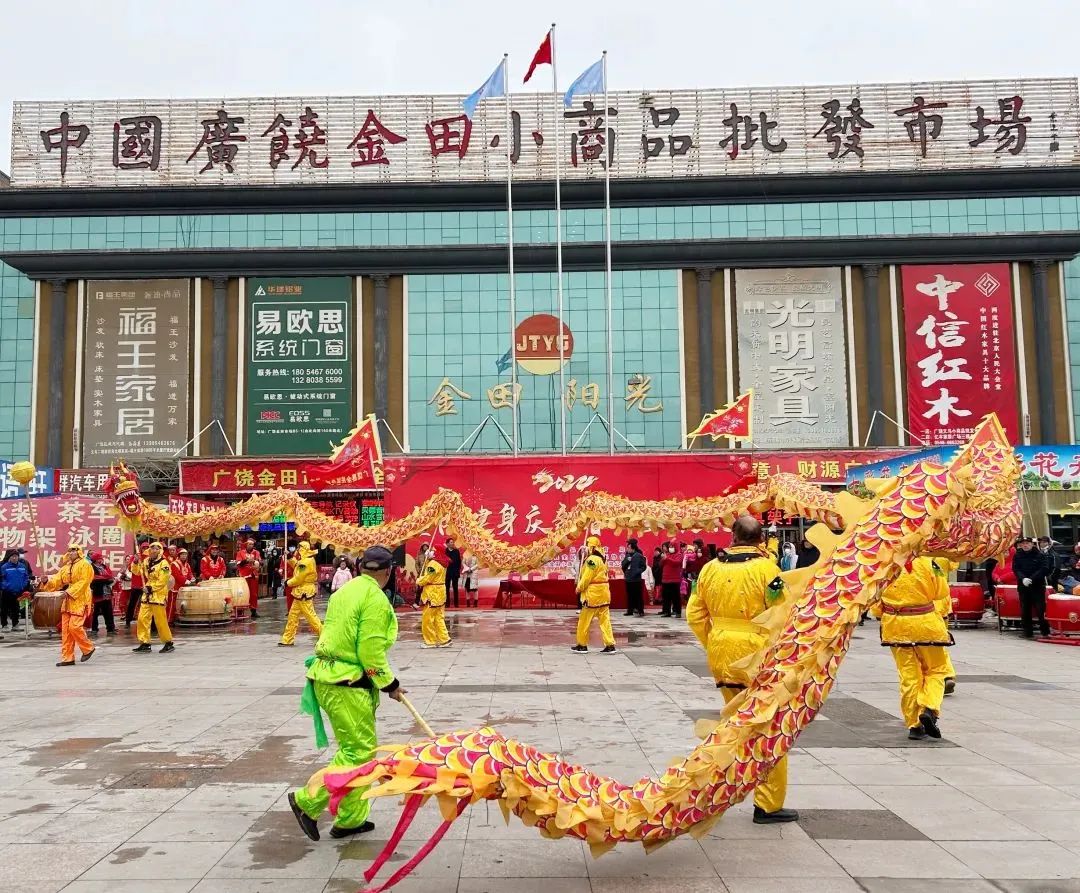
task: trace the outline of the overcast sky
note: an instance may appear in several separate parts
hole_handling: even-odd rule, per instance
[[[1064,0],[782,0],[738,3],[714,0],[553,0],[545,3],[399,0],[92,0],[51,0],[23,3],[8,0],[0,12],[0,169],[9,170],[11,100],[140,97],[182,98],[232,96],[472,92],[508,51],[516,84],[551,22],[557,22],[557,59],[563,87],[607,48],[611,89],[729,86],[1077,75],[1075,47],[1080,28],[1080,5]],[[533,80],[550,86],[550,74]]]

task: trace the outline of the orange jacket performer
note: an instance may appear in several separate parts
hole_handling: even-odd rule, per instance
[[[912,562],[911,570],[902,574],[883,591],[881,601],[871,610],[874,615],[881,618],[881,644],[890,647],[899,674],[900,706],[910,739],[941,738],[938,722],[946,681],[951,669],[946,648],[954,643],[939,605],[950,597],[946,575],[937,563],[929,558],[919,557]]]
[[[166,609],[172,575],[171,565],[165,557],[161,542],[155,542],[150,545],[149,554],[144,567],[144,590],[137,623],[137,633],[140,644],[133,651],[139,653],[151,652],[151,622],[155,625],[160,639],[164,643],[159,653],[168,653],[175,650],[167,618]]]
[[[56,666],[72,666],[75,662],[74,658],[76,644],[81,652],[80,660],[84,662],[90,659],[96,649],[90,642],[84,628],[84,620],[92,605],[91,584],[95,575],[92,564],[86,558],[81,544],[71,543],[58,571],[50,577],[40,589],[44,591],[62,591],[66,594],[61,607],[61,660]]]
[[[314,609],[313,604],[318,588],[318,576],[315,561],[316,550],[306,541],[301,541],[297,548],[298,561],[296,565],[295,573],[288,579],[287,586],[291,587],[292,599],[282,637],[278,646],[292,646],[294,642],[301,618],[305,619],[314,635],[319,636],[323,626]]]
[[[610,589],[607,563],[598,536],[589,536],[586,541],[587,555],[582,564],[576,588],[582,607],[579,615],[576,636],[576,643],[570,650],[581,655],[587,653],[591,625],[594,621],[598,624],[604,646],[601,653],[611,654],[616,652],[615,643],[610,620]]]
[[[699,575],[697,587],[687,606],[688,624],[706,650],[710,668],[726,703],[738,696],[750,680],[737,664],[765,648],[768,643],[766,632],[753,619],[783,598],[783,585],[775,559],[763,544],[761,523],[752,517],[742,516],[732,526],[732,544],[723,556],[708,562]],[[798,820],[797,811],[784,808],[787,785],[787,756],[777,762],[765,780],[756,787],[754,799],[754,822],[760,824],[790,822]]]

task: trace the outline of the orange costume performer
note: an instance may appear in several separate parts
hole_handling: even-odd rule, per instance
[[[91,584],[94,577],[93,565],[86,559],[82,545],[72,542],[58,571],[40,588],[44,591],[65,591],[65,596],[61,609],[61,660],[56,666],[72,666],[75,662],[74,657],[76,644],[81,652],[81,661],[88,661],[96,649],[90,642],[84,628],[85,618],[92,605]]]

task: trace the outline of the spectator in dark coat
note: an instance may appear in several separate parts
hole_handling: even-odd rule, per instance
[[[1024,638],[1034,638],[1034,616],[1038,617],[1041,635],[1049,636],[1049,626],[1045,618],[1046,590],[1048,563],[1044,554],[1037,550],[1034,539],[1024,536],[1019,542],[1012,564],[1017,581],[1018,593],[1021,606],[1021,622]]]
[[[621,563],[625,583],[627,602],[626,616],[638,615],[644,617],[644,586],[643,577],[647,566],[645,557],[638,547],[638,541],[632,538],[627,541],[627,548]]]

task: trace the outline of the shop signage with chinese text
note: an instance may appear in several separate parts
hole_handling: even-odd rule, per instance
[[[182,460],[179,464],[179,492],[184,495],[251,495],[280,487],[312,493],[312,488],[308,483],[305,468],[315,462],[324,461],[310,458],[284,459],[248,457],[243,458],[203,459]]]
[[[903,266],[901,270],[905,324],[908,426],[914,437],[930,446],[967,442],[981,418],[994,411],[1011,440],[1020,439],[1016,376],[1014,321],[1010,267],[1007,263]]]
[[[246,453],[250,455],[314,455],[327,452],[353,427],[355,411],[353,400],[353,363],[352,280],[347,277],[318,277],[290,279],[247,279],[246,364]]]
[[[34,519],[25,500],[0,504],[0,544],[4,548],[27,548],[27,557],[36,572],[52,573],[56,570],[70,543],[79,542],[89,551],[100,550],[115,573],[123,569],[125,558],[133,549],[132,537],[119,526],[111,502],[92,496],[63,495],[34,499]],[[36,519],[37,540],[32,530]]]
[[[126,460],[169,459],[182,452],[189,438],[188,413],[190,388],[189,373],[189,321],[190,281],[186,280],[127,280],[119,281],[91,281],[86,283],[86,318],[80,456],[88,463],[107,463],[122,455]]]
[[[840,267],[823,268],[740,270],[735,271],[736,321],[738,335],[739,391],[753,390],[753,433],[755,446],[766,448],[841,447],[850,444],[844,320]]]
[[[464,115],[460,96],[444,95],[141,100],[17,101],[14,105],[11,173],[13,187],[130,186],[505,181],[507,139],[517,180],[553,180],[557,152],[565,179],[599,178],[610,163],[613,177],[664,179],[742,175],[1033,167],[1076,164],[1078,148],[1076,78],[882,83],[784,87],[627,90],[607,93],[608,115],[601,96],[579,97],[571,108],[560,110],[560,138],[557,143],[549,93],[513,93],[508,134],[504,102],[481,102],[471,120]]]

